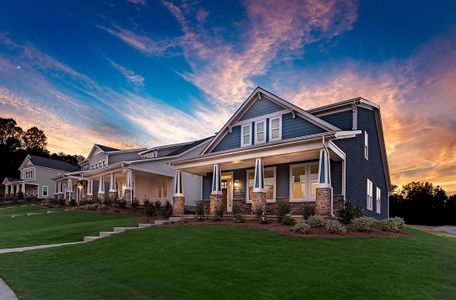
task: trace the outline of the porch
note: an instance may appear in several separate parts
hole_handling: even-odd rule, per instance
[[[293,214],[300,214],[304,206],[313,206],[317,215],[334,216],[336,210],[340,208],[343,204],[345,192],[345,154],[333,143],[323,141],[303,143],[296,145],[270,147],[247,149],[228,153],[212,154],[195,159],[173,163],[177,170],[203,176],[203,185],[202,200],[208,208],[209,214],[215,215],[218,208],[230,213],[236,205],[241,214],[255,213],[259,210],[265,213],[273,215],[278,213],[279,202],[289,202]]]
[[[10,178],[5,178],[2,183],[5,187],[5,199],[11,199],[34,198],[38,198],[38,184],[34,183],[30,183],[23,180]]]

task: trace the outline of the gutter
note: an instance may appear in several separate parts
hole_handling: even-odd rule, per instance
[[[330,159],[329,157],[328,164],[328,179],[330,187],[330,213],[331,217],[335,217],[334,212],[334,206],[333,201],[334,203],[333,194],[333,189],[331,181],[330,163]],[[328,156],[330,152],[325,143],[325,135],[323,135],[322,138],[322,143],[325,150],[328,154]]]

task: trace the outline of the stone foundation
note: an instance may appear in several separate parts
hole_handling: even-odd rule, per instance
[[[215,216],[217,213],[217,207],[222,206],[223,204],[222,195],[220,194],[214,194],[210,196],[210,205],[209,214]],[[227,208],[223,209],[226,210],[226,209]]]
[[[173,199],[173,215],[183,215],[185,211],[185,198],[182,196],[174,196]]]
[[[251,212],[252,214],[256,214],[258,210],[262,210],[265,214],[267,212],[266,209],[266,193],[264,192],[253,192],[251,202],[252,202],[251,207]]]
[[[105,193],[102,193],[98,192],[97,197],[97,201],[101,203],[105,201],[104,200],[106,199],[106,197]]]
[[[126,201],[127,205],[131,205],[132,203],[132,192],[133,194],[131,187],[130,189],[126,189],[125,191],[124,198]]]
[[[88,195],[90,194],[86,195],[86,201],[89,202],[93,202],[93,195],[92,194]]]
[[[117,191],[110,191],[108,194],[108,199],[112,201],[115,199],[116,199],[117,195]]]
[[[316,191],[315,215],[327,216],[331,215],[330,214],[330,209],[331,189],[329,188],[317,188]]]
[[[334,208],[333,206],[334,214],[336,217],[339,216],[339,213],[342,208],[343,208],[344,204],[344,196],[342,195],[336,195],[338,196],[333,196],[333,202]]]

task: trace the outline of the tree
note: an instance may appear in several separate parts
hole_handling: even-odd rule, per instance
[[[46,150],[47,142],[47,138],[43,131],[39,129],[36,127],[31,127],[31,128],[27,130],[23,136],[23,141],[25,149],[30,152],[41,153],[39,152],[48,153],[47,148]]]
[[[5,147],[10,151],[16,151],[22,147],[22,140],[23,132],[22,128],[18,126],[15,120],[10,118],[0,118],[0,144]]]

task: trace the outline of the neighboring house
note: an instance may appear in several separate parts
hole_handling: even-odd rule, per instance
[[[34,198],[43,199],[52,197],[55,191],[55,187],[53,177],[62,172],[68,172],[80,170],[79,168],[66,162],[38,156],[32,155],[27,155],[19,168],[20,174],[20,178],[6,177],[2,184],[5,185],[5,198],[19,198],[23,197],[28,198]]]
[[[164,203],[173,201],[174,170],[169,163],[173,160],[181,158],[192,157],[200,153],[207,144],[209,139],[198,140],[200,141],[161,146],[148,149],[144,148],[136,149],[121,150],[101,145],[95,144],[86,159],[80,163],[82,171],[62,173],[54,177],[57,186],[55,197],[62,199],[73,199],[78,203],[84,200],[90,201],[95,200],[102,201],[107,198],[112,199],[125,199],[129,205],[133,199],[137,199],[141,205],[145,200],[154,201],[158,200]],[[201,197],[201,176],[190,174],[181,174],[186,182],[185,187],[187,198],[186,205],[193,206]]]
[[[365,210],[365,215],[380,219],[387,218],[389,213],[388,200],[390,181],[379,106],[362,98],[356,98],[308,110],[302,109],[259,87],[253,92],[229,120],[197,156],[177,159],[172,163],[176,170],[202,176],[202,200],[209,204],[210,214],[215,214],[218,206],[229,212],[238,204],[243,213],[255,212],[259,209],[268,213],[277,213],[278,201],[290,202],[293,212],[297,213],[306,205],[313,205],[317,214],[331,216],[343,205],[344,200],[349,200]],[[176,200],[188,196],[181,191],[176,190]]]

